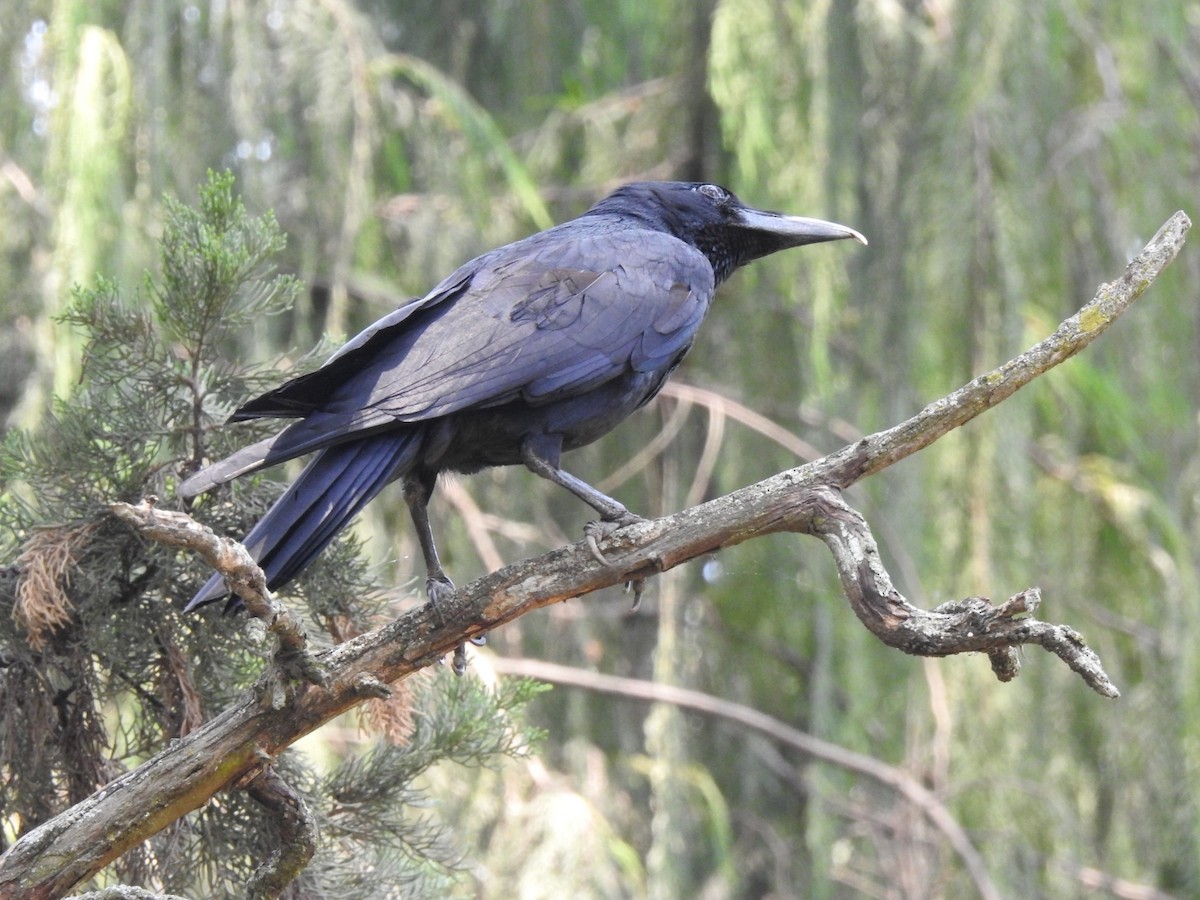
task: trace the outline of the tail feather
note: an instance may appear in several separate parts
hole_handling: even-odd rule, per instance
[[[179,485],[176,493],[182,497],[191,497],[243,475],[284,462],[339,443],[357,442],[382,431],[390,431],[395,434],[396,420],[387,414],[372,410],[357,410],[350,413],[316,413],[303,420],[290,425],[278,433],[249,445],[193,474]]]
[[[281,435],[277,434],[240,449],[230,456],[195,473],[181,483],[177,489],[177,495],[181,497],[192,497],[204,492],[211,488],[265,467],[272,448]]]
[[[269,587],[275,588],[289,581],[311,562],[385,484],[394,470],[392,454],[386,452],[354,453],[353,465],[345,467],[334,480],[318,479],[314,492],[302,490],[289,499],[292,510],[281,510],[276,522],[264,522],[246,537],[247,547],[261,562],[268,574]],[[287,521],[286,531],[279,533],[279,524]]]
[[[246,536],[243,543],[263,568],[269,589],[274,590],[289,582],[313,561],[362,508],[390,481],[412,468],[416,461],[422,438],[421,432],[416,429],[402,433],[385,433],[327,448],[311,461],[296,480]],[[229,595],[220,574],[213,576],[189,602],[186,612]],[[230,606],[239,605],[234,597]]]

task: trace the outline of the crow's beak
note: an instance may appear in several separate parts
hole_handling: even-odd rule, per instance
[[[740,213],[742,227],[773,239],[786,248],[835,240],[852,239],[864,245],[868,244],[867,239],[859,232],[847,226],[818,219],[796,216],[792,216],[749,208],[741,208]]]

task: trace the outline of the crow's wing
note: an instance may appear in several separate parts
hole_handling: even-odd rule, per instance
[[[378,320],[343,345],[318,370],[293,378],[284,384],[245,403],[232,414],[228,421],[235,422],[259,418],[301,418],[315,411],[357,371],[367,368],[382,350],[390,345],[414,315],[456,298],[470,280],[474,270],[470,262],[447,278],[425,297],[414,299]]]
[[[651,371],[669,365],[694,337],[714,292],[712,270],[704,256],[685,243],[659,232],[629,230],[576,236],[535,247],[512,246],[513,253],[504,254],[419,301],[381,321],[340,351],[317,374],[329,388],[310,398],[303,378],[270,394],[305,408],[313,425],[335,437],[393,422],[419,422],[473,407],[489,407],[520,399],[538,405],[577,395],[629,371]]]
[[[595,237],[497,264],[477,274],[465,291],[443,315],[434,314],[417,339],[398,356],[381,361],[385,368],[363,406],[406,422],[425,420],[465,409],[493,406],[517,400],[540,405],[579,395],[631,370],[649,371],[668,366],[693,339],[712,297],[713,283],[710,265],[698,251],[667,235],[653,232]]]
[[[712,298],[714,282],[711,266],[699,251],[668,234],[640,229],[563,229],[559,228],[495,251],[462,268],[428,295],[385,317],[343,347],[320,370],[292,381],[244,406],[234,417],[303,416],[303,420],[188,480],[180,489],[189,495],[243,473],[396,424],[426,421],[466,409],[491,407],[518,400],[537,406],[577,396],[629,371],[652,371],[669,368],[692,341]]]

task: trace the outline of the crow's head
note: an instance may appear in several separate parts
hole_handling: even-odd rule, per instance
[[[717,282],[724,280],[737,268],[751,261],[787,248],[834,240],[851,239],[867,244],[866,239],[854,229],[827,221],[760,210],[747,206],[732,192],[716,184],[688,182],[639,182],[624,185],[594,206],[588,214],[614,215],[639,220],[644,226],[669,233],[699,249],[710,260]]]

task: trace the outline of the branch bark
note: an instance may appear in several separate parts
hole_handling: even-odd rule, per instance
[[[256,774],[245,787],[248,793],[274,816],[279,828],[281,845],[268,861],[256,870],[247,885],[246,896],[255,900],[271,900],[280,896],[289,883],[305,868],[317,849],[316,825],[303,800],[278,774],[273,767],[268,766]]]
[[[1023,592],[998,607],[977,597],[925,611],[911,605],[892,586],[863,518],[842,502],[838,491],[906,457],[1007,398],[1029,381],[1088,346],[1137,299],[1180,250],[1191,222],[1182,212],[1174,214],[1118,279],[1100,287],[1095,298],[1036,347],[930,405],[904,423],[865,438],[826,457],[676,514],[622,528],[602,543],[609,565],[601,566],[581,542],[503,568],[462,588],[435,613],[426,606],[321,654],[327,686],[303,683],[283,698],[270,672],[245,696],[202,727],[74,807],[23,836],[0,857],[0,897],[55,898],[235,781],[244,783],[287,746],[360,701],[387,691],[385,686],[437,660],[464,642],[539,608],[653,574],[762,535],[783,532],[816,535],[832,550],[854,613],[886,644],[919,656],[986,651],[1002,680],[1017,674],[1015,647],[1033,642],[1057,654],[1104,696],[1117,696],[1094,655],[1070,628],[1042,623],[1029,616],[1038,602],[1035,588]],[[164,512],[145,502],[114,512],[137,528],[159,526]]]

